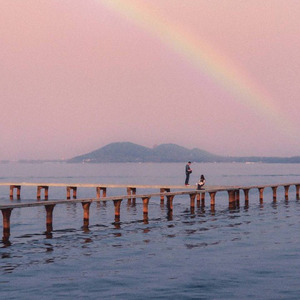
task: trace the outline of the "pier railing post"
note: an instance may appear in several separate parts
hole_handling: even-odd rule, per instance
[[[3,235],[2,242],[5,244],[9,244],[10,230],[10,218],[12,209],[10,208],[6,208],[8,209],[2,209],[3,221]]]

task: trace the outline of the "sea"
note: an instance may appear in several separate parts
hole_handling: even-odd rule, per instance
[[[249,195],[249,205],[245,206],[242,192],[239,207],[228,209],[228,192],[217,192],[215,210],[211,210],[209,194],[204,205],[191,211],[189,195],[175,196],[173,203],[173,215],[169,214],[166,206],[160,203],[160,198],[150,198],[148,220],[144,221],[142,200],[137,199],[135,204],[122,200],[120,223],[114,221],[114,204],[108,201],[92,203],[90,209],[90,225],[88,229],[83,227],[83,210],[81,204],[68,204],[56,205],[53,212],[53,232],[46,234],[45,207],[15,208],[11,214],[11,227],[10,244],[0,243],[0,299],[290,299],[300,299],[300,201],[296,199],[296,187],[291,185],[289,191],[289,199],[285,199],[283,186],[277,189],[277,202],[273,201],[272,188],[265,188],[263,204],[259,199],[258,189],[251,189]],[[185,178],[185,163],[113,163],[103,164],[29,163],[10,162],[0,164],[0,182],[71,183],[149,185],[182,185]],[[257,185],[287,183],[300,183],[300,164],[228,163],[192,163],[191,186],[197,182],[201,174],[205,176],[207,185]],[[36,187],[22,187],[20,200],[9,200],[9,186],[0,186],[0,204],[36,201]],[[62,187],[49,187],[49,200],[66,199],[66,189]],[[94,188],[78,188],[77,198],[96,198],[96,192]],[[107,196],[127,194],[125,189],[107,189]],[[160,192],[138,189],[136,193]],[[2,236],[2,222],[1,218],[0,231]]]

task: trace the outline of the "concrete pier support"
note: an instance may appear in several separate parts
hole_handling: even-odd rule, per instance
[[[3,209],[1,210],[3,217],[3,234],[2,241],[4,244],[8,244],[9,243],[10,231],[10,218],[12,209],[10,208],[6,208],[8,209]]]
[[[278,186],[274,186],[272,187],[273,195],[273,202],[276,202],[277,200],[277,190]]]
[[[201,194],[199,193],[198,192],[196,198],[197,196],[197,208],[199,208],[201,203],[200,201],[201,199]]]
[[[264,187],[258,187],[259,192],[259,196],[260,204],[264,203],[263,202],[263,197]]]
[[[170,188],[160,188],[160,193],[170,192]],[[161,199],[161,204],[165,203],[164,202],[164,197],[162,194]]]
[[[56,205],[45,205],[46,213],[46,232],[49,233],[53,231],[53,210],[55,206]]]
[[[142,198],[143,204],[143,218],[144,224],[148,224],[148,208],[150,197],[144,197]]]
[[[211,211],[215,211],[215,198],[216,192],[209,192],[211,203]]]
[[[82,203],[83,211],[83,228],[87,229],[89,226],[89,214],[91,202],[84,202]]]
[[[196,194],[190,194],[190,209],[192,214],[194,214],[195,210],[195,202]]]
[[[285,192],[285,200],[288,201],[289,199],[289,189],[290,185],[286,185],[284,186]]]
[[[202,193],[198,193],[197,196],[197,208],[200,208],[201,206],[204,207],[205,205],[205,192],[200,192]]]
[[[201,206],[204,207],[205,207],[205,193],[202,193],[201,196]]]
[[[240,205],[240,191],[238,188],[235,192],[235,202],[237,207],[241,206]]]
[[[96,187],[96,195],[97,199],[100,199],[101,197],[101,190],[102,192],[102,197],[106,197],[107,195],[107,188],[105,187]]]
[[[41,198],[41,190],[44,189],[44,199],[47,200],[48,200],[48,193],[49,187],[47,186],[37,186],[37,200],[40,200]]]
[[[132,196],[136,195],[136,188],[134,187],[127,187],[127,195],[132,195]],[[134,197],[130,198],[128,198],[128,204],[131,204],[131,201],[134,206],[136,203],[136,198]]]
[[[144,197],[142,198],[143,204],[143,220],[144,224],[148,224],[148,208],[150,197]]]
[[[300,185],[295,185],[296,189],[296,199],[299,200],[300,198],[299,199],[300,196],[299,195]]]
[[[117,199],[119,200],[113,200],[115,209],[115,221],[116,223],[120,222],[120,210],[122,199]]]
[[[167,208],[169,211],[173,211],[173,203],[174,195],[168,195],[167,198]]]
[[[245,206],[248,207],[249,205],[249,189],[243,189],[245,200]]]
[[[21,190],[21,186],[19,185],[10,185],[10,200],[13,200],[14,190],[15,189],[17,189],[17,200],[20,200],[21,196],[20,197]]]
[[[73,192],[73,199],[76,199],[77,197],[77,187],[75,186],[68,186],[66,187],[67,191],[67,199],[70,199],[71,197],[71,189]]]
[[[228,190],[227,193],[228,191],[229,201],[229,208],[235,208],[236,204],[235,201],[236,197],[235,199],[236,195],[235,190]]]

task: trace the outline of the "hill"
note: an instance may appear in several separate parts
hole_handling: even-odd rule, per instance
[[[149,148],[128,142],[112,143],[92,152],[75,157],[68,160],[69,163],[87,162],[91,163],[112,162],[183,162],[191,160],[192,161],[217,161],[218,156],[199,149],[194,149],[190,150],[186,148],[173,144],[163,144],[153,148]]]
[[[94,151],[78,156],[72,158],[66,161],[72,163],[93,163],[116,162],[185,162],[189,161],[196,162],[253,162],[276,163],[300,163],[300,156],[284,158],[285,157],[232,157],[216,155],[206,151],[197,148],[191,149],[192,150],[173,144],[164,144],[151,148],[146,147],[128,142],[120,142],[118,143],[112,143]]]

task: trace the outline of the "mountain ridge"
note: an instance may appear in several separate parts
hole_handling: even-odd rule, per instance
[[[214,154],[198,148],[189,149],[173,143],[163,144],[150,148],[129,142],[117,142],[115,143],[111,143],[101,148],[72,158],[67,160],[68,163],[84,163],[133,162],[185,162],[189,161],[198,162],[254,162],[277,163],[300,163],[300,156],[288,157],[269,157],[251,156],[243,157],[223,156]]]

